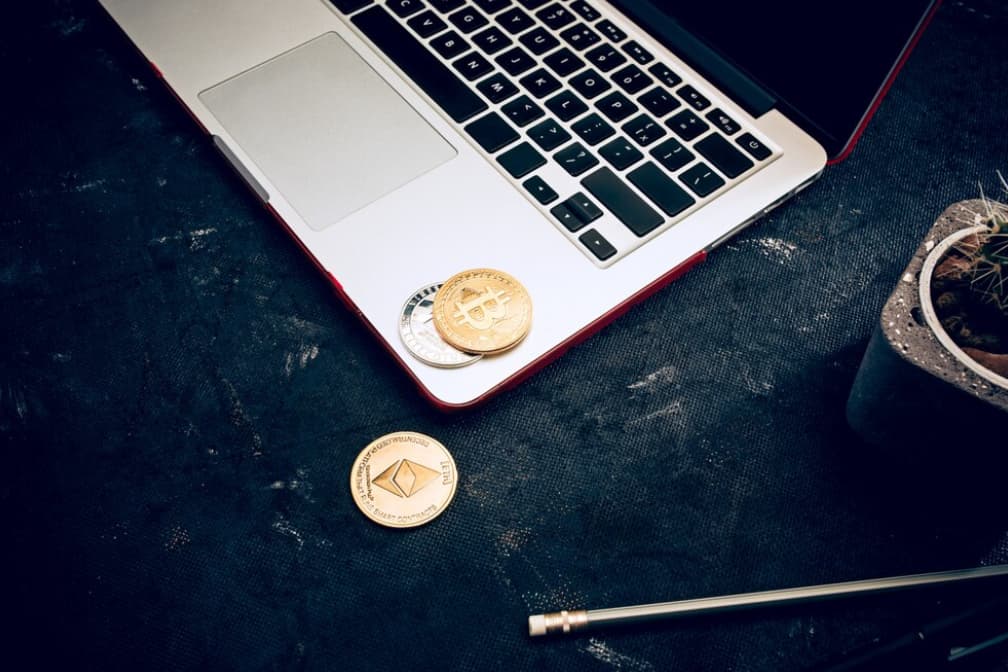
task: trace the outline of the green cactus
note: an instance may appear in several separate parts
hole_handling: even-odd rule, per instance
[[[980,188],[985,210],[977,215],[977,224],[983,225],[986,229],[962,239],[939,263],[932,279],[931,289],[934,306],[944,330],[960,346],[982,350],[991,353],[1008,353],[1008,206],[990,200],[984,196]],[[998,173],[1003,189],[1008,197],[1008,187],[1002,175]]]
[[[987,208],[987,215],[984,224],[988,230],[979,234],[976,239],[958,247],[967,262],[964,275],[969,281],[971,291],[985,303],[994,304],[1003,314],[1008,315],[1008,211],[999,204],[993,204],[984,197]],[[1002,186],[1008,195],[1008,187],[1002,175],[998,173]]]

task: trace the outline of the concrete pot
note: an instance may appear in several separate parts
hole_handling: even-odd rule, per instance
[[[944,457],[949,457],[949,447],[991,445],[1004,447],[1005,429],[1008,425],[1008,380],[985,368],[966,355],[951,339],[940,325],[931,302],[930,280],[934,267],[954,242],[969,234],[982,219],[987,210],[982,200],[976,199],[952,204],[938,219],[921,244],[884,307],[854,383],[847,403],[847,419],[852,428],[866,441],[901,453],[911,458],[929,459],[939,452]]]

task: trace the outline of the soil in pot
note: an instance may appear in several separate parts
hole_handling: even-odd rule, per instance
[[[1008,377],[1008,286],[994,287],[997,282],[1008,282],[1008,278],[987,277],[978,281],[970,259],[972,253],[979,245],[978,235],[973,234],[952,249],[936,267],[931,286],[932,300],[935,311],[948,335],[967,355],[986,368],[1004,377]],[[991,291],[1001,291],[1002,303],[989,297]]]

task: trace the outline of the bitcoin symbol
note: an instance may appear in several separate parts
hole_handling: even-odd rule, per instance
[[[477,330],[486,330],[492,327],[496,321],[504,318],[507,314],[507,308],[504,304],[511,299],[503,290],[494,291],[487,287],[483,293],[464,303],[454,302],[457,310],[453,315],[458,321],[459,325],[467,324]]]

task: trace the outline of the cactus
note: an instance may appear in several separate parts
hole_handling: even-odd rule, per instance
[[[978,349],[1001,356],[1008,355],[1008,206],[991,201],[984,195],[981,187],[981,195],[985,210],[977,214],[977,223],[987,228],[965,238],[953,247],[936,268],[931,288],[934,305],[942,326],[952,339],[962,347]],[[999,172],[1000,184],[1008,197],[1008,184]]]
[[[999,204],[992,204],[988,199],[983,198],[987,210],[984,224],[989,230],[979,233],[976,239],[961,246],[959,250],[968,264],[964,272],[971,290],[982,302],[992,304],[1008,317],[1008,210]],[[1008,194],[1008,185],[1000,171],[998,175],[1006,196]]]

